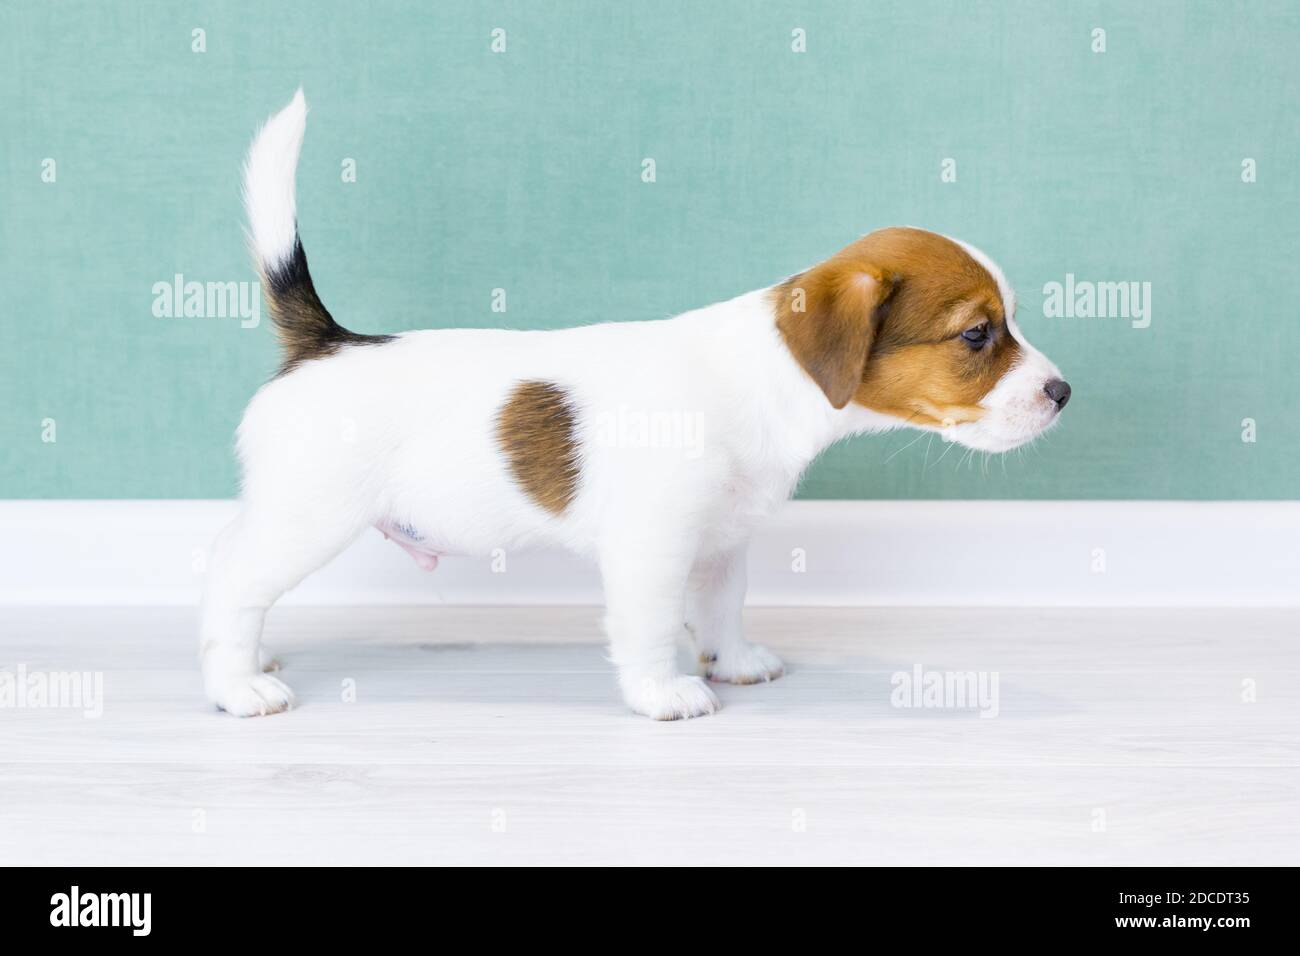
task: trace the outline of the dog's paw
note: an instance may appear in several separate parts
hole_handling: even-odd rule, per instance
[[[763,646],[746,642],[741,642],[729,646],[709,655],[701,655],[701,660],[706,666],[705,673],[709,680],[739,684],[753,684],[774,680],[783,675],[785,666],[778,657]]]
[[[259,665],[262,672],[267,673],[271,673],[276,672],[282,669],[282,662],[277,658],[273,656],[265,649],[261,648],[259,651]]]
[[[634,712],[659,720],[675,720],[713,714],[722,707],[715,694],[700,677],[685,675],[679,675],[662,679],[649,678],[627,686],[625,692],[628,704]]]
[[[237,717],[264,716],[282,712],[294,707],[295,699],[289,687],[277,678],[264,674],[230,676],[208,683],[208,696],[221,709]]]

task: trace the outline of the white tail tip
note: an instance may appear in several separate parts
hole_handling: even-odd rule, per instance
[[[297,236],[295,188],[295,174],[304,134],[307,108],[303,92],[300,87],[288,105],[268,119],[253,140],[244,167],[243,197],[253,248],[264,269],[271,268],[291,257]]]

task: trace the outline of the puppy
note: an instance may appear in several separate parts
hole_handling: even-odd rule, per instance
[[[789,497],[807,466],[824,448],[847,436],[909,426],[976,449],[1000,453],[1032,439],[1052,425],[1071,394],[1055,365],[1027,343],[1014,321],[1015,295],[998,267],[982,252],[958,240],[912,228],[886,228],[855,241],[828,259],[776,285],[665,320],[610,323],[555,331],[433,330],[391,335],[359,335],[338,325],[315,293],[295,220],[295,171],[306,124],[302,91],[256,135],[246,162],[243,188],[251,241],[284,355],[279,374],[252,397],[237,435],[243,478],[241,513],[214,542],[202,605],[201,654],[206,693],[221,709],[238,716],[278,713],[294,704],[289,687],[260,668],[259,643],[265,612],[282,594],[375,526],[430,570],[442,555],[485,555],[495,550],[558,545],[595,558],[603,578],[610,653],[624,698],[632,711],[657,719],[689,718],[718,711],[719,701],[704,678],[677,670],[676,647],[689,633],[710,680],[750,684],[780,677],[783,662],[742,634],[746,545],[756,524]]]

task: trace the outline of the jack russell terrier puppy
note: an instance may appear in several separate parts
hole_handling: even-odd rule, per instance
[[[539,545],[561,546],[596,558],[603,581],[610,653],[627,706],[657,720],[715,713],[720,703],[704,678],[678,671],[675,649],[689,633],[709,680],[745,684],[780,677],[783,662],[742,634],[746,545],[756,524],[790,496],[804,470],[826,447],[847,436],[905,427],[927,430],[974,449],[1001,453],[1034,438],[1052,425],[1071,393],[1056,366],[1027,342],[1015,323],[1013,289],[989,257],[964,242],[914,228],[886,228],[857,240],[826,260],[776,285],[665,320],[609,323],[554,331],[430,330],[391,335],[354,334],[337,324],[316,294],[296,228],[295,173],[306,122],[302,90],[257,133],[243,174],[252,248],[285,356],[279,374],[252,397],[237,435],[243,478],[241,512],[213,544],[202,607],[201,656],[206,693],[221,709],[238,716],[280,713],[294,704],[290,688],[261,668],[260,637],[266,611],[283,593],[338,554],[369,527],[376,527],[431,570],[441,555],[475,555]],[[634,415],[692,424],[692,441],[649,441],[609,425]]]

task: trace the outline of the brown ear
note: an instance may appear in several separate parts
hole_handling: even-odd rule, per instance
[[[839,409],[848,404],[862,380],[875,335],[878,308],[888,299],[893,290],[892,280],[860,261],[846,258],[829,260],[778,286],[777,325],[787,346],[801,366],[820,387],[834,408]]]

